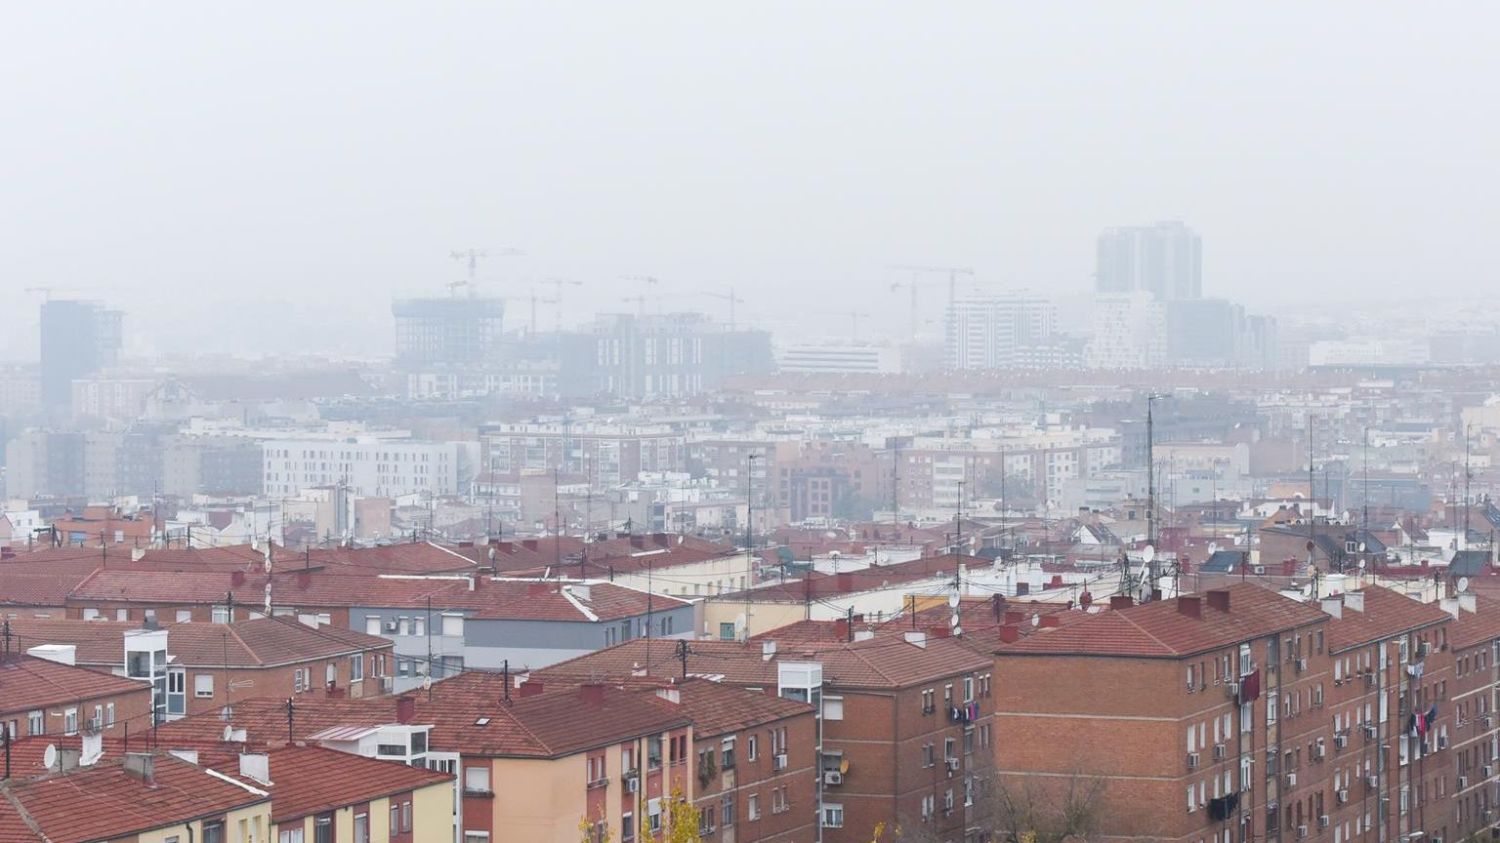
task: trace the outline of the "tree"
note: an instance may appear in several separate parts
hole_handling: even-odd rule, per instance
[[[635,815],[640,824],[636,831],[636,839],[642,843],[701,843],[701,836],[699,831],[700,811],[685,799],[680,791],[673,791],[671,797],[663,800],[661,832],[652,832],[646,819],[647,815],[645,800],[638,796]],[[610,843],[614,839],[612,830],[601,817],[596,821],[585,816],[579,820],[580,843]]]

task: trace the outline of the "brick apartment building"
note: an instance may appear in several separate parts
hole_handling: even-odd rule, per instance
[[[1445,605],[1455,617],[1447,638],[1453,658],[1454,677],[1449,690],[1452,712],[1449,736],[1450,750],[1455,766],[1453,828],[1452,839],[1456,840],[1492,828],[1499,819],[1500,796],[1500,718],[1496,712],[1497,694],[1500,690],[1500,601],[1482,597],[1460,595]]]
[[[820,710],[821,744],[817,744],[820,793],[817,807],[824,842],[867,841],[878,823],[925,828],[939,839],[964,839],[977,818],[973,813],[977,770],[989,767],[984,758],[994,740],[991,721],[992,659],[956,640],[913,632],[850,643],[801,640],[783,649],[769,635],[753,643],[698,640],[688,645],[685,656],[666,642],[630,642],[539,671],[547,680],[642,676],[706,676],[727,685],[811,701]],[[814,693],[787,678],[790,673],[814,668],[822,675]]]
[[[1065,783],[1098,785],[1094,811],[1106,836],[1182,841],[1412,840],[1416,834],[1447,841],[1458,830],[1453,812],[1453,652],[1448,643],[1451,613],[1374,586],[1309,604],[1248,583],[1134,607],[1118,597],[1113,609],[1004,643],[996,650],[997,716],[1008,737],[995,745],[996,789],[1056,796]]]
[[[98,731],[108,735],[121,734],[131,723],[138,729],[149,728],[151,721],[152,694],[150,686],[145,683],[11,651],[0,658],[0,726],[14,737],[41,735],[75,735],[85,731]]]

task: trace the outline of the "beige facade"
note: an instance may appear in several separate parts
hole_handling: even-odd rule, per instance
[[[412,843],[452,843],[454,836],[453,789],[450,783],[441,782],[414,790],[410,795],[413,806],[412,831],[410,836],[391,832],[390,821],[391,798],[380,798],[361,804],[361,812],[368,805],[370,837],[371,841],[408,840]],[[277,824],[271,828],[271,837],[237,838],[243,840],[268,840],[277,843],[283,830],[302,828],[304,843],[315,841],[314,816],[310,815]],[[353,843],[355,806],[344,806],[334,811],[335,843]]]

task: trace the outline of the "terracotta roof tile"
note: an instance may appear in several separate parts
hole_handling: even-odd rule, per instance
[[[168,634],[168,652],[183,666],[261,667],[294,663],[393,647],[389,639],[330,626],[314,629],[289,617],[251,619],[228,624],[197,622],[163,625]],[[143,628],[136,622],[20,619],[11,622],[13,631],[26,647],[47,643],[76,645],[78,663],[96,666],[124,664],[124,634]]]
[[[1326,628],[1327,645],[1330,652],[1338,652],[1395,635],[1405,630],[1413,630],[1450,621],[1452,617],[1436,605],[1423,603],[1392,590],[1376,586],[1366,586],[1360,590],[1364,602],[1362,611],[1354,611],[1346,600],[1338,618],[1330,618]]]
[[[71,666],[29,656],[13,656],[0,662],[0,711],[13,711],[45,707],[115,695],[150,694],[149,686],[144,683],[80,667]]]
[[[451,781],[452,775],[392,761],[368,758],[321,747],[303,746],[284,746],[269,751],[270,778],[272,782],[273,806],[272,821],[279,823],[353,804],[364,802]],[[225,773],[237,774],[237,767]]]
[[[1451,624],[1448,639],[1450,645],[1456,648],[1467,648],[1489,641],[1500,639],[1500,600],[1482,596],[1476,596],[1476,612],[1459,611],[1458,617]]]

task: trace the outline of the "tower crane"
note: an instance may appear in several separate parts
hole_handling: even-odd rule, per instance
[[[566,286],[582,286],[582,282],[575,280],[565,279],[557,277],[547,277],[541,283],[552,285],[554,290],[551,302],[557,305],[555,330],[561,332],[562,305],[562,288]],[[536,318],[533,313],[533,324]]]
[[[730,331],[734,331],[736,326],[736,304],[744,304],[744,300],[736,295],[733,287],[730,287],[728,294],[709,292],[703,293],[705,295],[727,301],[729,304],[729,325]]]
[[[870,312],[855,309],[846,311],[831,311],[823,312],[827,315],[834,315],[845,316],[850,319],[851,329],[851,339],[858,341],[858,329],[860,320],[870,317]]]
[[[660,280],[654,276],[646,275],[623,275],[621,280],[638,281],[650,287],[660,286]],[[639,295],[623,297],[623,301],[637,301],[639,314],[641,316],[645,316],[645,306],[648,296],[647,294],[643,293]]]
[[[467,265],[467,278],[464,280],[449,282],[446,285],[452,295],[457,296],[459,288],[468,286],[470,296],[474,296],[478,262],[480,258],[490,257],[491,253],[487,250],[470,248],[462,251],[450,251],[450,259],[465,261]],[[495,250],[494,256],[517,256],[525,253],[521,250],[509,247]]]
[[[907,265],[894,265],[888,268],[907,271],[914,273],[913,279],[910,283],[914,287],[918,283],[916,275],[923,273],[947,275],[948,283],[948,306],[950,313],[956,302],[956,291],[958,277],[962,275],[972,277],[976,274],[972,268],[951,266]],[[916,292],[914,288],[912,294],[915,301]]]

